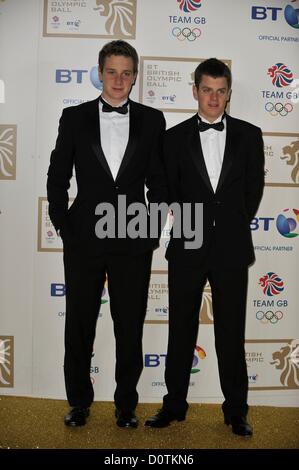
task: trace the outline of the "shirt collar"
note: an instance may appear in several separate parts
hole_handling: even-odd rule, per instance
[[[130,102],[129,97],[125,100],[121,101],[118,105],[119,107],[123,105],[128,102],[128,111],[130,107]],[[108,105],[112,106],[108,101],[104,99],[102,95],[101,94],[101,99],[107,103]],[[99,102],[100,109],[102,109],[103,105],[100,99]]]
[[[223,114],[219,116],[216,120],[211,123],[208,120],[198,113],[196,114],[199,116],[202,121],[207,123],[212,124],[217,123],[222,121],[220,120],[223,120],[224,128],[225,131],[226,127],[226,113],[224,112]]]
[[[221,122],[222,118],[223,116],[223,121],[225,119],[225,115],[224,118],[223,115],[224,113],[217,118],[217,119],[211,122],[209,121],[201,115],[198,113],[197,113],[200,118],[201,118],[202,122],[206,122],[207,123],[212,124],[216,123]]]

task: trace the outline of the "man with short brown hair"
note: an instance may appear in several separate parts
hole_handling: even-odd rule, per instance
[[[161,151],[165,122],[163,114],[159,111],[130,100],[129,95],[135,82],[138,70],[138,58],[136,50],[125,41],[117,40],[106,44],[99,53],[99,76],[103,84],[103,93],[95,100],[64,109],[61,118],[56,146],[51,155],[47,185],[50,217],[56,230],[60,232],[63,241],[66,291],[65,356],[64,367],[66,391],[71,410],[65,417],[65,423],[68,427],[85,425],[94,396],[90,375],[91,357],[102,292],[107,275],[111,314],[114,324],[116,347],[116,365],[115,372],[116,388],[114,396],[117,426],[137,428],[138,421],[134,411],[138,402],[137,384],[143,367],[142,336],[153,250],[158,246],[158,238],[144,237],[134,238],[116,232],[115,236],[99,238],[96,227],[99,220],[97,207],[102,203],[109,204],[118,215],[119,196],[126,199],[126,206],[121,210],[126,213],[129,205],[137,203],[146,205],[144,191],[146,186],[148,203],[165,201],[167,193],[161,159]],[[72,205],[68,210],[68,189],[74,167],[76,175],[78,193]],[[134,300],[127,295],[134,286]],[[118,227],[117,216],[113,223]]]

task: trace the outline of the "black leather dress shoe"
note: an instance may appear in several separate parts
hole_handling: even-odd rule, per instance
[[[86,424],[86,419],[89,415],[90,411],[89,412],[89,408],[79,407],[73,407],[65,417],[64,422],[66,426],[74,426],[72,427],[78,426],[82,426]]]
[[[245,417],[241,416],[232,416],[230,417],[226,417],[225,416],[224,421],[226,425],[231,425],[232,427],[232,432],[238,435],[246,437],[251,437],[253,433],[253,429],[251,425],[247,422]]]
[[[134,412],[135,411],[124,411],[116,409],[115,411],[115,415],[117,419],[116,424],[120,427],[133,428],[137,428],[138,424],[138,420]]]
[[[176,415],[169,411],[162,408],[162,409],[157,412],[157,414],[151,417],[147,420],[145,422],[145,426],[150,427],[158,428],[162,428],[168,426],[171,422],[176,420],[180,422],[181,421],[185,420],[185,415]]]

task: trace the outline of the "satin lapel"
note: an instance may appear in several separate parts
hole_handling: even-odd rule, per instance
[[[202,150],[198,128],[197,115],[196,115],[190,120],[191,126],[189,137],[189,146],[190,152],[193,160],[203,180],[207,186],[209,190],[213,192],[213,191],[206,167]]]
[[[237,134],[234,129],[233,123],[230,117],[228,115],[226,118],[227,127],[225,148],[223,162],[219,179],[217,187],[216,192],[221,188],[231,168],[233,160],[234,154],[234,148],[237,142]]]
[[[142,124],[142,115],[136,107],[134,102],[130,100],[130,114],[129,133],[129,137],[128,142],[121,164],[117,175],[116,180],[118,180],[130,162],[134,154],[138,141],[140,135],[140,131]]]
[[[90,136],[90,140],[92,148],[98,160],[108,175],[113,179],[113,177],[108,164],[101,146],[100,126],[99,119],[99,98],[90,103],[92,106],[90,110],[90,122],[87,126]]]

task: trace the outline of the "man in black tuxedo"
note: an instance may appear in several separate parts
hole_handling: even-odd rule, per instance
[[[65,424],[69,426],[85,425],[94,396],[90,375],[91,358],[103,287],[107,276],[110,299],[110,308],[113,321],[116,344],[115,394],[116,422],[119,427],[137,427],[138,421],[134,411],[138,401],[137,384],[143,367],[142,344],[142,334],[145,315],[153,249],[158,246],[159,233],[154,239],[147,236],[133,238],[124,233],[124,226],[118,233],[118,222],[132,203],[145,204],[145,186],[148,202],[158,203],[168,199],[161,155],[165,122],[162,112],[127,99],[135,82],[138,69],[138,57],[135,49],[128,43],[118,40],[106,44],[99,53],[99,75],[103,85],[103,93],[95,100],[64,109],[61,118],[56,146],[51,155],[47,185],[50,219],[63,240],[66,293],[65,355],[64,368],[66,391],[71,410],[65,417]],[[116,234],[111,236],[102,235],[96,228],[99,218],[98,204],[109,204],[115,211],[115,221]],[[68,210],[68,190],[74,167],[77,185],[77,196]],[[129,300],[128,293],[134,288],[133,300]],[[119,217],[120,195],[122,199]]]
[[[189,203],[194,208],[195,203],[203,202],[203,243],[199,249],[186,249],[184,237],[171,239],[166,254],[169,264],[169,335],[165,377],[168,393],[164,396],[162,409],[154,416],[146,421],[147,426],[164,427],[174,420],[184,421],[188,406],[186,399],[198,329],[202,292],[208,279],[211,285],[214,320],[215,341],[221,387],[225,399],[222,407],[225,423],[231,424],[233,433],[245,436],[252,436],[252,428],[246,419],[248,408],[247,401],[248,381],[244,347],[246,302],[248,275],[248,267],[255,259],[249,223],[256,212],[263,193],[264,179],[264,159],[262,133],[260,129],[247,122],[232,118],[224,112],[231,93],[231,74],[229,68],[222,62],[216,59],[210,59],[201,63],[195,70],[194,98],[198,101],[198,114],[166,132],[164,151],[170,198],[170,202]]]

